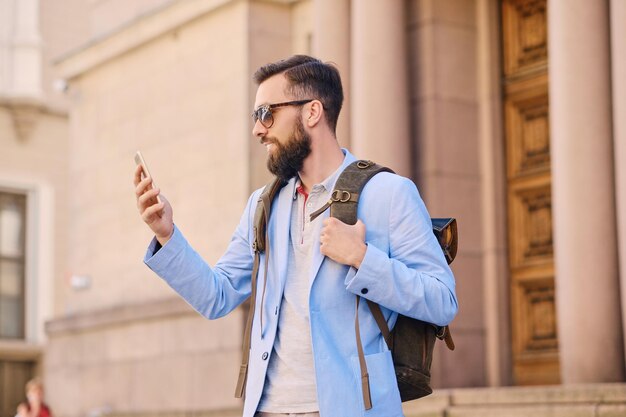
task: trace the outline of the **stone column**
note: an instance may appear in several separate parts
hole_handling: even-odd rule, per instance
[[[39,31],[39,0],[16,0],[13,4],[14,9],[12,20],[13,31],[12,36],[12,65],[11,74],[12,82],[10,94],[17,97],[40,98],[42,93],[41,84],[41,43]]]
[[[508,319],[510,313],[508,280],[504,279],[508,274],[506,243],[506,209],[503,203],[506,199],[506,174],[505,170],[501,82],[500,29],[498,22],[501,4],[492,0],[476,0],[477,51],[477,74],[478,124],[479,128],[478,141],[480,164],[480,192],[482,248],[482,273],[477,274],[476,283],[482,277],[484,302],[483,309],[485,342],[484,349],[486,379],[488,387],[510,385],[512,372],[510,323]]]
[[[324,61],[329,61],[335,63],[341,74],[344,94],[344,103],[339,118],[336,132],[339,143],[345,147],[350,147],[350,122],[351,118],[350,105],[350,0],[314,0],[314,55]]]
[[[622,381],[624,377],[624,360],[620,310],[616,235],[611,108],[609,45],[609,20],[608,1],[568,0],[551,0],[548,5],[550,124],[553,185],[553,220],[555,245],[556,289],[561,374],[563,383],[584,383]]]
[[[405,8],[405,2],[400,0],[374,1],[352,0],[352,76],[351,101],[352,105],[351,142],[356,157],[370,159],[390,167],[400,174],[406,176],[411,176],[410,162],[409,97],[407,77]]]
[[[613,103],[613,131],[615,166],[617,225],[619,247],[618,251],[619,255],[621,290],[622,320],[624,340],[626,346],[626,121],[624,117],[626,111],[626,2],[622,0],[611,0],[610,7],[611,20],[610,24],[611,32],[612,91]]]

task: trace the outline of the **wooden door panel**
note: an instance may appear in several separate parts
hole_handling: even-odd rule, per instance
[[[509,216],[509,235],[513,237],[509,239],[509,266],[512,274],[516,276],[521,273],[520,269],[536,266],[551,268],[553,264],[552,213],[551,206],[551,187],[549,174],[533,178],[510,185],[508,206]]]
[[[33,362],[29,362],[5,360],[0,360],[0,416],[14,416],[16,413],[16,408],[19,403],[25,401],[25,385],[34,375],[35,365]]]
[[[502,24],[504,48],[504,75],[509,76],[515,76],[546,64],[547,60],[547,37],[546,14],[546,0],[504,0],[502,4]]]
[[[549,111],[548,94],[548,84],[547,75],[545,74],[507,85],[505,89],[505,119],[507,148],[507,174],[509,181],[519,179],[533,174],[550,173],[549,123],[548,116]]]
[[[509,265],[512,329],[513,378],[516,384],[550,384],[559,382],[558,342],[555,299],[551,192],[547,40],[546,19],[546,0],[502,0],[503,91],[506,162]]]

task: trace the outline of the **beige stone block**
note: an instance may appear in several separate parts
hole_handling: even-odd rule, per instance
[[[79,362],[79,358],[82,354],[82,344],[76,338],[64,336],[65,337],[57,337],[50,339],[46,346],[45,350],[46,368],[51,370],[55,370],[67,366],[76,366]]]
[[[409,41],[410,57],[409,68],[413,82],[411,98],[441,98],[471,102],[476,100],[477,90],[475,32],[469,29],[448,26],[437,23],[429,23],[413,29],[409,32]]]
[[[476,58],[476,36],[474,31],[465,29],[440,26],[435,28],[435,54],[434,58],[438,69],[436,75],[437,95],[446,98],[473,102],[476,98],[477,93]]]
[[[432,374],[432,384],[434,388],[447,387],[463,387],[484,386],[486,382],[485,361],[485,340],[484,331],[480,329],[472,329],[468,330],[452,326],[452,333],[456,347],[454,351],[448,350],[444,343],[438,342],[435,351],[431,370]]]
[[[106,339],[107,332],[98,331],[88,332],[81,333],[80,340],[82,343],[82,353],[81,364],[85,366],[91,366],[104,363],[106,360]]]
[[[597,414],[598,417],[622,417],[626,415],[626,404],[613,404],[609,405],[601,405],[598,407]]]
[[[291,11],[288,5],[277,3],[265,3],[255,2],[249,4],[249,14],[255,18],[249,20],[249,31],[254,34],[258,34],[264,36],[274,36],[282,38],[287,38],[291,37]]]
[[[175,410],[185,409],[188,402],[192,381],[190,377],[192,368],[190,357],[186,355],[179,355],[146,359],[139,359],[132,362],[132,383],[130,389],[130,411],[157,412],[164,410]]]
[[[45,385],[46,393],[46,399],[55,415],[67,417],[77,417],[83,415],[85,409],[83,405],[82,397],[84,386],[81,378],[82,370],[76,367],[67,365],[56,369],[46,369]]]
[[[415,400],[410,401],[403,403],[403,412],[406,417],[442,417],[446,416],[446,411],[450,406],[450,399],[448,391],[444,390],[435,390],[432,395]]]
[[[477,108],[475,104],[452,100],[446,100],[435,98],[426,98],[417,100],[412,107],[412,116],[413,130],[418,147],[417,152],[418,169],[420,173],[444,173],[450,175],[462,175],[475,178],[479,176],[480,166],[478,147],[478,117]]]
[[[440,410],[420,410],[419,408],[415,410],[410,412],[403,411],[405,416],[406,417],[446,417],[445,410],[438,411]]]
[[[292,7],[291,15],[292,39],[292,50],[294,54],[306,54],[310,55],[313,53],[312,42],[312,37],[315,36],[314,31],[314,15],[313,0],[306,0],[295,3]],[[320,59],[324,59],[324,57],[320,57]]]
[[[563,404],[576,403],[626,402],[626,383],[607,383],[605,384],[587,384],[560,386],[522,387],[503,387],[487,389],[477,389],[457,390],[453,391],[453,404],[464,405],[493,404],[522,404],[555,403]]]
[[[482,246],[481,235],[482,231],[481,227],[480,183],[476,180],[453,176],[425,175],[420,178],[420,193],[425,202],[431,217],[456,217],[459,236],[459,244],[458,253],[476,254],[480,253]]]
[[[193,92],[190,92],[180,99],[179,105],[179,109],[176,115],[175,137],[179,138],[196,132],[200,129],[206,131],[210,131],[212,124],[221,123],[217,120],[228,120],[233,114],[237,114],[232,105],[232,99],[228,100],[220,106],[220,102],[210,95],[210,92],[205,89]]]
[[[138,303],[168,298],[176,295],[167,283],[150,270],[147,266],[143,264],[143,255],[147,247],[147,243],[150,238],[146,239],[137,239],[144,243],[145,247],[138,251],[132,260],[132,264],[127,268],[121,268],[116,273],[119,283],[119,294],[118,304],[128,304]],[[110,299],[108,304],[115,305],[114,300]]]
[[[215,320],[209,320],[198,314],[187,316],[174,320],[169,320],[162,324],[163,328],[161,341],[164,352],[183,354],[190,354],[204,352],[211,352],[227,350],[238,350],[240,346],[241,334],[243,330],[243,319],[239,313],[232,313],[226,317]]]
[[[57,108],[67,108],[67,96],[54,90],[52,81],[62,77],[52,63],[55,59],[67,51],[74,49],[88,38],[89,30],[89,5],[81,0],[67,0],[62,3],[54,4],[47,2],[39,2],[39,8],[40,30],[42,42],[42,85],[45,95],[46,102]]]
[[[216,409],[236,407],[242,402],[233,395],[241,362],[241,353],[239,349],[234,351],[224,351],[189,355],[190,376],[189,397],[187,406],[192,409]]]
[[[108,364],[94,364],[96,365],[80,366],[81,396],[80,401],[85,414],[90,414],[101,408],[106,404],[107,400],[106,396],[108,388],[106,384],[106,375]]]
[[[126,361],[121,362],[111,362],[107,363],[104,372],[103,379],[100,384],[95,384],[94,389],[102,389],[103,393],[103,406],[110,407],[111,411],[125,411],[131,409],[131,389],[133,382],[133,369],[132,362]]]
[[[484,320],[485,309],[483,275],[483,258],[478,254],[465,254],[461,253],[451,265],[456,281],[456,292],[459,304],[459,311],[451,326],[453,330],[462,329],[483,329],[485,325]]]
[[[143,412],[135,413],[120,411],[114,411],[106,415],[110,417],[152,417],[156,416],[163,417],[184,417],[192,413],[194,417],[239,417],[243,414],[242,405],[225,409],[221,409],[209,410],[205,409],[201,410],[181,411],[177,410],[164,410],[158,413],[150,412]]]
[[[439,22],[444,22],[449,25],[468,27],[472,27],[476,26],[476,9],[475,1],[471,0],[411,0],[407,2],[408,4],[408,21],[410,25],[419,25],[434,21]]]
[[[270,5],[263,3],[253,3],[254,7],[250,9],[250,21],[254,24],[250,27],[249,36],[249,44],[247,48],[247,60],[246,77],[250,77],[253,72],[262,65],[289,56],[292,52],[292,44],[290,36],[290,12],[282,6]],[[266,184],[270,177],[266,169],[266,149],[254,141],[245,147],[248,160],[247,166],[248,176],[248,191],[252,191]],[[247,109],[253,108],[256,90],[256,85],[251,81],[248,85],[247,96],[248,102]],[[270,18],[265,18],[266,14],[263,8],[267,7],[277,8]],[[246,124],[245,131],[246,137],[251,138],[250,133],[252,129],[252,125],[250,121]],[[270,34],[266,32],[266,27],[276,26],[275,31],[281,30],[283,31]]]
[[[137,360],[156,357],[160,355],[162,351],[162,346],[161,341],[163,337],[163,327],[161,323],[148,321],[144,322],[135,323],[125,326],[115,328],[107,332],[106,343],[106,354],[107,360],[112,361]]]
[[[604,402],[615,402],[626,403],[626,383],[607,383],[605,384],[593,384],[592,386],[596,388],[597,392],[602,393],[602,398]]]
[[[104,34],[136,18],[141,15],[159,8],[166,4],[168,0],[158,0],[149,2],[145,0],[135,0],[131,2],[116,0],[110,0],[103,2],[95,2],[91,8],[90,19],[92,26],[92,35],[95,36]]]
[[[478,117],[477,106],[473,104],[451,100],[441,100],[434,103],[434,115],[436,122],[436,170],[450,174],[463,175],[471,177],[478,177],[480,170],[480,164],[478,150]]]
[[[435,81],[436,71],[436,63],[434,59],[435,37],[434,27],[429,24],[421,26],[410,28],[407,39],[408,45],[408,64],[411,83],[410,98],[413,101],[426,97],[434,97],[436,89]]]
[[[248,197],[241,190],[245,185],[234,185],[228,188],[229,183],[220,182],[217,178],[210,180],[205,175],[203,181],[196,175],[193,180],[187,179],[180,181],[177,192],[175,211],[178,223],[185,236],[192,245],[205,259],[213,264],[225,251],[232,235],[238,224]]]
[[[547,405],[545,406],[520,406],[498,407],[453,407],[449,410],[447,415],[451,417],[499,417],[503,416],[512,417],[596,417],[595,406],[591,405],[567,406],[568,405],[558,406]]]
[[[435,107],[433,101],[429,99],[418,99],[411,99],[410,116],[412,149],[414,153],[413,158],[415,162],[413,168],[413,175],[421,181],[423,173],[432,173],[436,171],[437,165],[437,146],[435,146],[438,130]]]

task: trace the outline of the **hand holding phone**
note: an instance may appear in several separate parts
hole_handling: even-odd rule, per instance
[[[137,165],[141,165],[142,169],[142,180],[148,177],[152,178],[152,175],[151,175],[147,165],[144,158],[140,151],[137,151],[135,155],[135,162]],[[153,180],[151,185],[147,188],[150,189],[156,188],[156,185]],[[160,203],[162,202],[159,195],[156,196],[156,200],[159,204]]]
[[[139,151],[135,156],[135,161],[137,165],[134,171],[134,179],[135,191],[137,202],[137,207],[143,220],[150,228],[154,233],[160,244],[164,246],[171,237],[174,231],[173,216],[173,211],[171,206],[165,196],[160,196],[160,190],[153,182],[145,160]]]

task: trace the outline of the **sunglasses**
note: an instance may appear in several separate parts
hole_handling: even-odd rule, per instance
[[[299,100],[265,105],[259,107],[252,112],[252,118],[254,123],[256,124],[257,120],[260,121],[263,126],[268,129],[273,125],[274,121],[273,114],[273,110],[281,107],[290,106],[296,106],[303,105],[314,100],[312,99],[307,99],[303,100]]]

